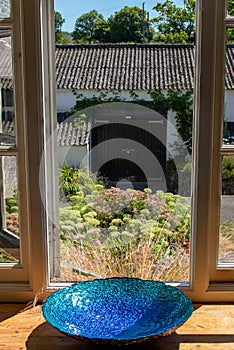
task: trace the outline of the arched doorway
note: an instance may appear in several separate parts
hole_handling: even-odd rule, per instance
[[[109,186],[115,186],[119,187],[123,189],[131,187],[135,189],[143,190],[144,188],[148,187],[148,183],[145,174],[139,166],[133,162],[127,159],[117,158],[118,159],[113,159],[107,162],[100,168],[99,172],[102,177],[107,179]]]
[[[115,186],[120,180],[122,187],[124,180],[132,183],[132,188],[143,189],[149,187],[154,191],[159,189],[167,191],[166,168],[166,148],[164,143],[153,133],[148,130],[146,126],[147,121],[136,121],[129,123],[117,123],[111,122],[91,128],[90,168],[92,172],[98,173],[106,179],[108,183]],[[153,125],[151,129],[155,128],[162,129],[162,133],[166,133],[163,127]]]

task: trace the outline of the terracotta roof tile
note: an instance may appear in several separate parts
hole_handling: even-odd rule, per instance
[[[231,90],[233,90],[234,88],[234,45],[229,45],[227,46],[226,55],[226,66],[225,83],[226,89]]]
[[[71,122],[63,122],[57,124],[58,135],[57,138],[57,144],[60,146],[83,146],[87,144],[88,144],[89,135],[91,126],[89,122],[84,122],[83,126],[79,128],[75,127],[73,123]]]
[[[0,77],[0,84],[1,88],[6,89],[10,89],[10,91],[13,87],[12,81],[12,77]]]
[[[184,89],[193,89],[194,55],[194,47],[191,45],[174,45],[130,44],[94,44],[88,45],[76,44],[74,45],[56,45],[56,69],[57,89],[64,89],[93,90],[142,90],[175,88]]]
[[[84,122],[83,126],[79,128],[75,127],[72,122],[63,122],[57,124],[57,142],[58,146],[83,146],[88,144],[91,125],[90,122]],[[8,142],[13,140],[15,143],[14,137],[15,133],[14,126],[14,121],[3,121],[2,129],[3,133],[0,133],[0,142]]]
[[[73,45],[56,45],[56,76],[58,89],[97,90],[119,90],[124,91],[133,90],[144,91],[160,89],[162,90],[170,88],[188,90],[193,89],[194,83],[194,45],[171,44],[167,45],[141,44],[75,44]],[[225,85],[226,89],[234,89],[234,45],[227,45],[226,58],[226,64]]]
[[[133,90],[144,91],[169,88],[189,90],[193,88],[194,74],[194,45],[188,45],[173,44],[167,45],[140,44],[76,44],[72,45],[56,45],[56,73],[57,89],[98,90],[120,90],[124,91]],[[3,88],[12,88],[11,69],[11,51],[2,38],[0,41],[0,82]],[[226,56],[226,63],[225,86],[227,90],[234,90],[234,45],[227,45]]]
[[[0,84],[2,88],[7,89],[12,89],[12,52],[11,48],[10,39],[9,37],[4,37],[4,36],[0,38]],[[0,30],[2,35],[4,34],[2,32],[7,32],[8,34],[8,31],[4,31]]]
[[[14,145],[15,143],[15,137],[14,122],[10,121],[3,121],[2,124],[2,130],[0,133],[0,144],[9,145]]]

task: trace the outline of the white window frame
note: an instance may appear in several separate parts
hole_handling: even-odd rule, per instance
[[[24,98],[24,89],[21,83],[23,80],[23,65],[20,16],[21,8],[19,1],[13,1],[11,9],[11,17],[0,21],[0,29],[10,29],[12,37],[13,75],[13,81],[15,118],[16,143],[15,147],[10,147],[4,146],[0,147],[0,156],[15,156],[17,160],[18,192],[20,230],[21,234],[20,239],[20,259],[19,263],[0,263],[0,280],[5,282],[1,284],[3,290],[8,288],[10,286],[17,289],[30,289],[28,281],[29,281],[29,263],[28,246],[29,234],[28,226],[27,195],[27,184],[25,142],[25,131],[26,127],[25,120],[24,106],[22,102]],[[17,287],[14,282],[17,281]]]
[[[217,268],[217,262],[219,238],[219,221],[221,176],[221,164],[220,149],[222,139],[221,135],[223,123],[224,107],[224,83],[225,61],[225,32],[226,2],[218,0],[200,0],[197,7],[197,32],[196,61],[197,67],[195,81],[195,131],[194,166],[193,170],[194,178],[193,191],[194,189],[192,224],[194,235],[192,245],[191,263],[192,271],[192,290],[189,294],[196,301],[233,301],[234,281],[233,269]]]
[[[216,112],[213,123],[213,162],[212,166],[213,180],[213,185],[211,191],[211,200],[213,204],[211,215],[211,231],[214,232],[213,237],[210,237],[211,257],[209,274],[210,276],[210,284],[209,288],[213,291],[215,289],[219,290],[225,286],[226,290],[233,290],[233,285],[229,282],[234,280],[234,263],[219,263],[219,227],[220,221],[219,219],[221,203],[221,195],[222,179],[221,175],[222,161],[222,157],[226,155],[234,155],[234,146],[223,145],[224,106],[224,86],[225,64],[226,32],[227,28],[234,27],[234,16],[229,16],[225,8],[218,9],[223,11],[224,20],[220,23],[220,27],[222,26],[222,33],[220,28],[220,32],[222,35],[222,42],[220,39],[217,44],[217,51],[222,49],[223,54],[218,54],[216,64],[219,68],[217,79],[217,95]]]
[[[25,0],[12,0],[12,15],[10,19],[5,19],[0,21],[0,28],[8,28],[12,29],[13,35],[13,65],[14,71],[13,75],[15,79],[14,86],[17,139],[17,148],[12,151],[6,151],[6,154],[16,154],[19,159],[19,197],[21,242],[21,259],[19,264],[8,263],[4,264],[0,264],[0,293],[1,301],[31,301],[45,289],[47,272],[46,253],[45,217],[43,205],[41,199],[39,187],[39,168],[41,156],[43,149],[43,111],[42,90],[43,86],[42,82],[41,49],[41,41],[40,32],[41,24],[40,20],[41,14],[41,2],[36,0],[35,1]]]
[[[196,302],[233,302],[234,280],[233,270],[217,267],[217,256],[220,196],[220,158],[221,137],[220,131],[223,119],[224,73],[224,59],[225,45],[224,41],[225,25],[225,1],[215,0],[197,0],[197,42],[196,49],[195,106],[194,141],[192,226],[193,230],[191,246],[191,279],[189,287],[180,287]],[[45,211],[40,192],[40,163],[43,153],[43,147],[44,141],[48,136],[45,130],[54,131],[53,118],[48,122],[47,114],[54,115],[55,97],[55,84],[54,63],[52,57],[53,40],[50,34],[50,30],[53,26],[53,0],[14,0],[13,3],[19,2],[21,6],[21,26],[23,66],[23,93],[21,107],[26,123],[24,139],[26,164],[25,168],[26,188],[25,197],[28,231],[29,235],[26,239],[28,250],[28,261],[25,259],[25,267],[28,272],[26,284],[0,285],[2,300],[14,301],[21,300],[32,300],[36,295],[43,300],[45,293],[52,291],[56,288],[49,285],[49,264],[46,231],[48,227],[50,236],[54,234],[50,219],[46,214],[46,210],[55,213],[56,209],[56,197],[54,197],[54,167],[48,168],[48,162],[55,163],[53,155],[48,157],[45,175],[50,178],[50,183],[42,182],[48,200]],[[53,145],[48,152],[53,151]],[[21,287],[14,290],[17,285]]]

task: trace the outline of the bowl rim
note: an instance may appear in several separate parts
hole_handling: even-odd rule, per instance
[[[194,309],[193,308],[192,300],[180,289],[175,286],[173,286],[162,281],[158,281],[146,279],[142,279],[135,277],[126,277],[119,276],[115,277],[99,278],[95,279],[75,282],[68,286],[61,288],[50,294],[44,302],[42,306],[42,312],[45,319],[49,324],[58,330],[62,333],[81,341],[98,344],[122,345],[120,344],[126,345],[134,343],[156,339],[161,337],[166,336],[172,333],[177,329],[182,326],[187,319],[191,316]],[[92,284],[93,282],[106,281],[110,280],[132,280],[144,282],[149,282],[153,284],[159,285],[160,284],[168,288],[175,290],[187,301],[188,305],[186,312],[186,317],[179,324],[174,327],[164,331],[160,333],[156,333],[151,335],[142,336],[138,336],[127,339],[120,339],[113,336],[112,338],[98,337],[90,337],[83,335],[79,335],[65,331],[64,329],[60,329],[59,327],[52,323],[47,314],[46,308],[47,304],[51,300],[59,293],[66,293],[70,288],[70,290],[75,286],[87,284]]]

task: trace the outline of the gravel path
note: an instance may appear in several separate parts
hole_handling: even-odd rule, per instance
[[[221,206],[220,219],[221,223],[228,221],[234,222],[234,195],[224,195],[223,197],[222,195]]]

